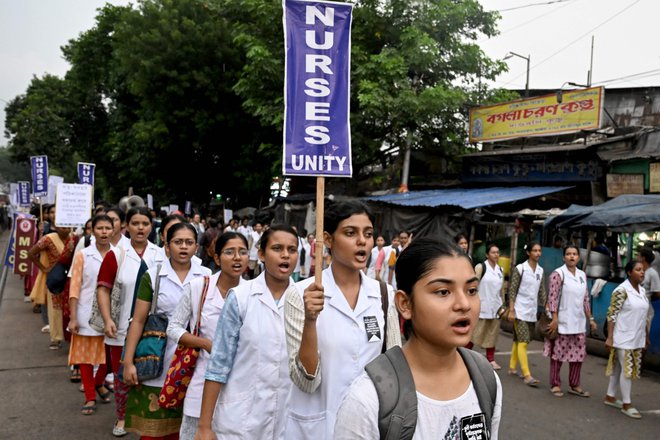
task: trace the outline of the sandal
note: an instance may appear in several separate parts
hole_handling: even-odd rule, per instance
[[[560,387],[554,387],[549,391],[556,397],[563,397],[564,395]]]
[[[81,382],[81,377],[80,370],[77,368],[75,368],[71,370],[70,381],[73,383],[77,383]]]
[[[531,376],[528,376],[530,377],[524,379],[524,384],[531,387],[538,387],[538,386],[540,382],[539,380]]]
[[[623,403],[622,401],[617,399],[618,400],[613,401],[605,400],[603,402],[605,405],[613,407],[618,409],[622,409],[623,405]]]
[[[590,393],[580,388],[571,388],[573,387],[569,388],[568,393],[573,394],[578,396],[587,398],[590,397]]]
[[[519,378],[522,378],[522,374],[517,371],[518,370],[513,370],[509,369],[508,371],[508,375],[513,376],[515,376]]]
[[[112,393],[108,390],[106,389],[104,393],[100,390],[106,388],[102,385],[98,386],[94,386],[100,398],[102,403],[110,403],[112,399],[111,400],[110,396]]]
[[[637,409],[633,407],[629,407],[628,409],[621,408],[621,412],[629,417],[633,418],[634,419],[641,419],[642,417],[640,413]]]
[[[490,361],[490,363],[493,369],[496,370],[500,370],[502,367],[494,361]]]
[[[84,404],[81,409],[81,413],[84,415],[91,415],[95,413],[97,408],[95,399],[94,401],[89,401]],[[92,405],[86,405],[90,402],[94,402],[93,403]]]
[[[125,421],[121,420],[123,426],[117,426],[120,421],[120,420],[117,420],[114,425],[112,431],[113,436],[118,437],[122,437],[128,434],[123,425]]]

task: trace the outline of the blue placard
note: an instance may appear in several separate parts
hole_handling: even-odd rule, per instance
[[[78,171],[79,183],[82,184],[88,184],[94,187],[94,182],[95,164],[91,163],[78,162],[78,166],[77,167]]]
[[[19,181],[18,184],[18,205],[22,207],[28,207],[31,205],[30,196],[30,182],[26,181]]]
[[[297,0],[284,0],[285,72],[285,104],[283,174],[293,176],[321,176],[352,177],[350,125],[349,120],[350,85],[350,60],[352,5],[347,3]]]
[[[41,156],[32,156],[31,159],[32,176],[33,194],[37,197],[48,196],[48,160],[47,156],[43,155]]]

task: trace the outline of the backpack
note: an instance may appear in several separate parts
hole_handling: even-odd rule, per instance
[[[376,389],[379,401],[378,425],[381,440],[412,440],[415,431],[417,420],[417,398],[415,384],[408,364],[400,347],[396,346],[376,358],[364,368],[371,379]],[[481,408],[485,417],[487,431],[491,431],[491,422],[497,395],[497,384],[492,367],[483,355],[460,346],[458,350],[467,368]]]

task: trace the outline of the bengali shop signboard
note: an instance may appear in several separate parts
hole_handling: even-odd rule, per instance
[[[490,142],[522,137],[555,135],[600,128],[604,99],[604,91],[602,87],[595,87],[586,89],[562,92],[560,100],[558,94],[553,94],[509,102],[501,104],[474,108],[470,110],[470,123],[469,138],[471,143],[482,142]]]

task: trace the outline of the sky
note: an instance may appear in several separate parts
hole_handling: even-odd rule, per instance
[[[592,36],[594,40],[592,84],[615,88],[660,85],[660,26],[656,25],[660,13],[660,0],[480,0],[485,10],[498,10],[502,16],[498,24],[500,36],[479,39],[478,43],[489,57],[503,60],[509,51],[530,58],[530,89],[558,89],[570,82],[585,84],[589,68]],[[107,2],[100,0],[0,0],[0,147],[8,144],[4,134],[4,107],[8,101],[25,91],[32,77],[48,73],[63,77],[69,66],[62,58],[60,47],[94,25],[95,10]],[[527,60],[515,56],[506,60],[510,72],[501,75],[493,85],[497,87],[521,89],[525,86]],[[110,0],[112,4],[128,4],[128,0]]]

